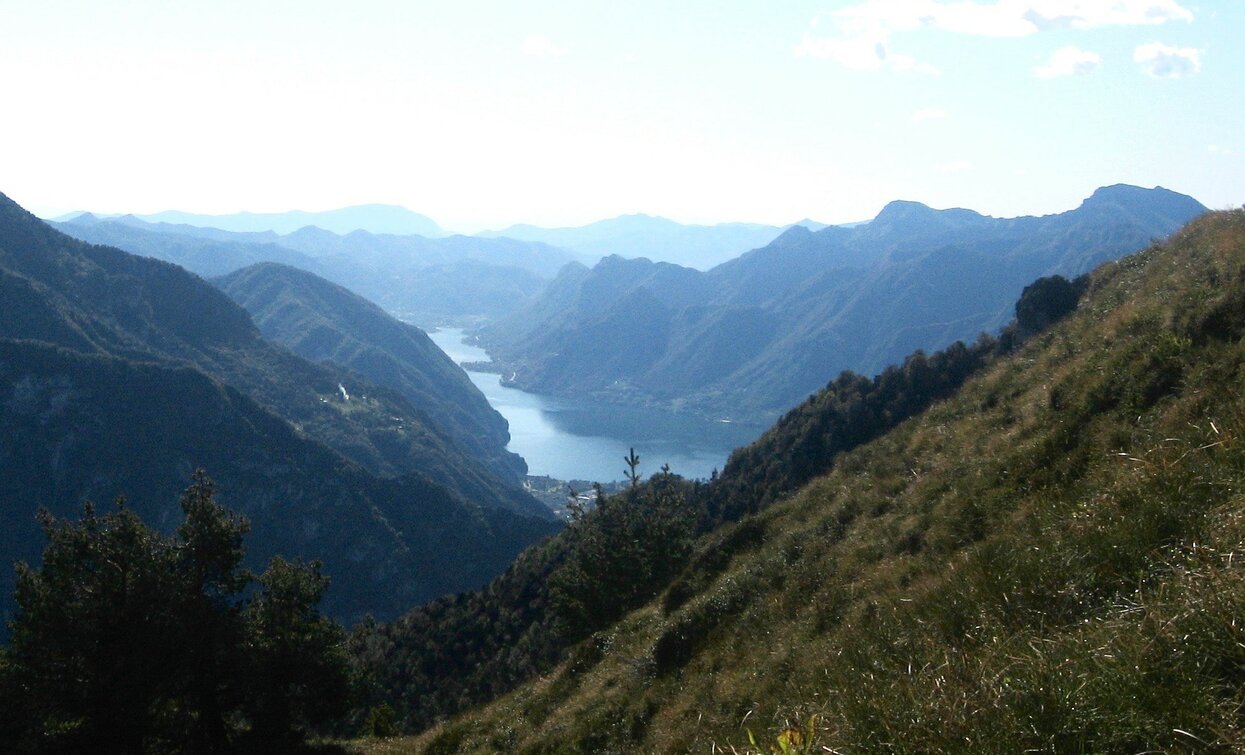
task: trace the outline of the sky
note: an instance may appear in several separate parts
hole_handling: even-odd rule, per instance
[[[45,218],[76,210],[117,213],[321,210],[363,203],[398,204],[429,216],[448,229],[469,232],[521,222],[562,227],[640,211],[692,224],[737,221],[784,224],[808,217],[831,224],[869,219],[889,200],[904,199],[1005,217],[1069,211],[1098,186],[1121,183],[1173,188],[1217,209],[1245,204],[1245,3],[1238,0],[702,0],[657,1],[313,0],[0,0],[0,191]]]

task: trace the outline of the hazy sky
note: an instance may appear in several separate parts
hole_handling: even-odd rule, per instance
[[[1245,3],[1238,0],[884,0],[652,1],[282,1],[0,0],[0,191],[45,217],[78,208],[102,212],[319,210],[371,201],[404,205],[458,231],[513,224],[569,225],[641,211],[686,222],[819,220],[840,223],[872,217],[889,199],[914,199],[936,207],[965,206],[999,217],[1071,210],[1098,185],[1122,182],[1178,189],[1216,208],[1245,203]]]

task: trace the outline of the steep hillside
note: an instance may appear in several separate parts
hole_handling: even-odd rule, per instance
[[[331,361],[349,368],[372,382],[397,391],[413,405],[421,409],[461,447],[476,458],[484,460],[498,477],[517,479],[527,472],[522,458],[505,450],[509,437],[507,422],[495,411],[462,370],[437,347],[422,330],[394,319],[373,303],[311,273],[274,263],[263,263],[244,268],[214,282],[248,312],[265,337],[314,362]]]
[[[520,548],[554,530],[553,523],[496,509],[481,509],[417,473],[383,480],[300,435],[287,423],[243,395],[191,368],[141,363],[61,349],[41,342],[0,340],[0,561],[0,616],[11,609],[15,558],[37,563],[45,541],[34,514],[43,507],[59,517],[75,517],[87,498],[106,511],[118,495],[150,525],[169,532],[181,519],[178,497],[196,467],[206,468],[217,479],[222,499],[252,521],[250,566],[260,570],[273,555],[322,561],[332,583],[323,608],[338,619],[356,622],[366,613],[384,617],[419,602],[479,585],[501,571]]]
[[[684,570],[658,598],[584,641],[555,671],[486,708],[441,726],[403,749],[430,752],[678,752],[749,748],[750,730],[763,747],[793,725],[830,751],[975,752],[1239,751],[1245,744],[1240,692],[1245,683],[1245,400],[1238,389],[1245,367],[1245,211],[1208,214],[1165,243],[1096,270],[1075,313],[1013,354],[984,368],[953,395],[879,438],[839,456],[831,471],[770,508],[699,540]]]
[[[1007,322],[1012,304],[1027,283],[1043,275],[1075,276],[1172,232],[1206,209],[1194,200],[1167,190],[1117,186],[1098,190],[1076,210],[1045,217],[993,219],[968,210],[934,210],[914,202],[892,202],[872,222],[850,228],[832,227],[816,232],[794,227],[770,244],[704,273],[640,260],[605,259],[572,288],[551,286],[541,298],[559,297],[560,309],[541,299],[480,331],[485,345],[522,389],[555,394],[587,394],[612,400],[658,403],[720,417],[771,419],[818,388],[827,377],[847,368],[870,376],[917,349],[933,350],[995,330]],[[635,358],[600,358],[631,353]]]

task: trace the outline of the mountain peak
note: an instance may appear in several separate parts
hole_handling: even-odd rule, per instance
[[[1096,189],[1091,196],[1083,201],[1079,210],[1111,210],[1117,208],[1123,208],[1130,212],[1144,211],[1153,214],[1168,217],[1180,217],[1195,216],[1204,212],[1208,209],[1192,197],[1158,186],[1149,189],[1127,184],[1116,184]]]
[[[878,228],[905,230],[914,229],[919,226],[934,224],[949,226],[958,226],[983,219],[982,215],[972,210],[957,208],[938,210],[916,201],[897,200],[888,203],[869,225]]]
[[[902,200],[895,200],[888,203],[876,216],[875,221],[890,221],[898,219],[907,219],[934,214],[936,211],[924,204],[916,201]]]

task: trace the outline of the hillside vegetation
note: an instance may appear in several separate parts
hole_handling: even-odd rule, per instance
[[[582,641],[554,671],[492,704],[392,748],[433,752],[676,752],[749,747],[749,729],[764,746],[789,725],[811,726],[818,743],[835,751],[958,752],[1042,751],[1046,752],[1231,751],[1245,747],[1245,574],[1245,401],[1240,391],[1245,363],[1245,212],[1234,210],[1198,219],[1172,240],[1096,270],[1076,313],[1011,356],[988,365],[953,396],[873,441],[839,456],[832,471],[760,513],[699,539],[682,573],[656,598]]]
[[[510,439],[507,423],[461,369],[418,328],[397,320],[373,303],[309,272],[275,263],[258,263],[215,280],[215,284],[246,310],[265,337],[314,362],[330,361],[348,368],[374,383],[397,391],[450,436],[455,443],[505,481],[519,479],[528,471],[522,458],[504,449]]]

